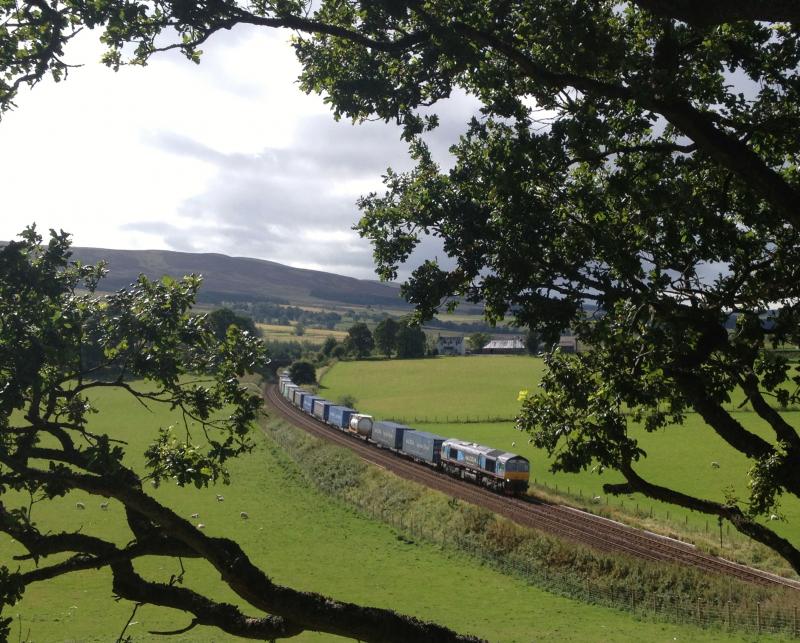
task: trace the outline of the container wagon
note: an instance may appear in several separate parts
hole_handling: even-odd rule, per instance
[[[431,433],[422,431],[415,430],[404,432],[402,442],[402,453],[403,453],[413,458],[434,466],[438,466],[441,456],[441,448],[446,439],[445,437]]]
[[[314,401],[313,414],[316,418],[326,422],[328,421],[329,408],[335,404],[321,398],[318,398]]]
[[[309,392],[301,389],[295,389],[293,396],[293,404],[302,410],[303,399],[309,394]]]
[[[309,414],[313,414],[313,406],[315,401],[320,398],[316,396],[309,394],[303,397],[302,406],[303,411]]]
[[[387,421],[374,422],[372,431],[371,440],[379,446],[391,449],[391,450],[400,451],[402,447],[404,432],[413,431],[410,427],[395,422]]]
[[[349,426],[350,417],[358,412],[356,410],[348,407],[337,405],[333,405],[329,407],[328,416],[328,423],[342,430],[347,430]]]
[[[369,439],[371,435],[373,427],[373,417],[369,415],[356,413],[351,416],[349,422],[349,431],[358,435],[365,439]]]

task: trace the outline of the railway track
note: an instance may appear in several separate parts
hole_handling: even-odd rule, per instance
[[[639,530],[590,513],[569,507],[547,503],[531,497],[517,498],[502,496],[481,487],[457,480],[439,471],[404,458],[349,434],[336,430],[299,410],[282,397],[274,385],[266,389],[266,399],[277,413],[295,425],[318,437],[351,449],[366,461],[386,469],[402,477],[425,485],[458,499],[484,507],[517,523],[606,552],[622,553],[648,560],[689,566],[710,572],[730,576],[751,583],[800,590],[800,583],[701,552],[692,545]]]

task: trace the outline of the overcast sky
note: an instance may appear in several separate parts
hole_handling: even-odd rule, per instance
[[[135,249],[163,249],[254,257],[364,278],[374,278],[370,246],[350,229],[360,216],[354,204],[359,195],[381,188],[380,177],[388,166],[398,169],[410,168],[406,148],[394,124],[335,122],[320,96],[303,94],[295,83],[300,68],[288,43],[288,32],[242,27],[213,36],[198,67],[175,53],[156,56],[147,68],[126,68],[116,73],[97,62],[101,52],[96,33],[83,34],[67,51],[68,62],[85,64],[61,83],[45,82],[18,97],[17,108],[0,120],[0,171],[3,205],[0,220],[0,239],[9,240],[34,221],[44,233],[51,227],[72,233],[75,245]],[[473,98],[461,95],[439,105],[442,124],[430,141],[436,158],[447,166],[449,148],[479,106]],[[437,254],[436,244],[429,243],[417,259]]]

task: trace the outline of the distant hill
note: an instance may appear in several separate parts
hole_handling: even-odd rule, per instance
[[[202,275],[204,279],[199,298],[201,302],[212,303],[236,300],[252,301],[269,300],[296,304],[307,303],[350,305],[368,305],[396,308],[407,308],[397,286],[318,271],[294,268],[271,261],[209,253],[189,253],[154,250],[125,250],[73,247],[73,258],[86,263],[95,263],[104,259],[108,264],[109,274],[101,283],[101,289],[109,291],[126,287],[137,278],[140,273],[155,279],[168,275],[176,278],[191,273]]]

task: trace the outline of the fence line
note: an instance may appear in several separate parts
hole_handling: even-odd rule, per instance
[[[676,623],[756,633],[771,633],[800,637],[800,626],[798,606],[787,610],[767,609],[761,605],[735,604],[731,601],[711,602],[685,595],[665,593],[646,593],[626,588],[601,586],[590,580],[579,580],[570,575],[554,571],[530,561],[485,550],[457,534],[449,534],[426,527],[404,517],[378,510],[374,506],[354,501],[355,507],[372,518],[389,524],[399,531],[441,546],[455,547],[503,572],[513,574],[543,589],[587,602],[623,610],[638,616]]]
[[[399,531],[446,548],[456,548],[502,571],[519,577],[543,589],[574,599],[627,611],[637,616],[670,622],[756,633],[772,633],[800,637],[799,605],[786,609],[776,608],[768,609],[760,604],[735,604],[731,601],[707,601],[687,595],[664,593],[647,593],[617,586],[602,586],[589,579],[580,579],[530,560],[486,550],[465,538],[462,534],[453,534],[417,523],[403,515],[376,508],[365,499],[344,496],[343,492],[317,485],[323,491],[345,503],[355,510],[392,526]]]

